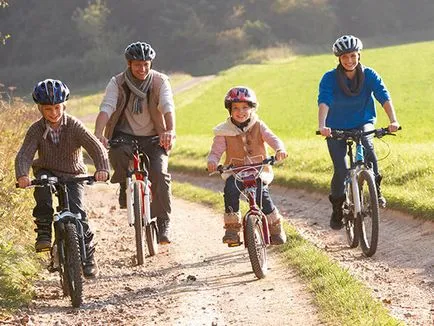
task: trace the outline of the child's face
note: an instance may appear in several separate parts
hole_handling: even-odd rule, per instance
[[[251,108],[247,102],[233,102],[231,106],[231,116],[236,122],[241,123],[242,123],[249,119],[253,110],[253,108]]]
[[[65,107],[64,103],[59,103],[61,104],[51,105],[39,105],[39,109],[44,118],[49,122],[49,124],[53,126],[53,127],[57,127],[60,123],[64,112],[64,107]]]

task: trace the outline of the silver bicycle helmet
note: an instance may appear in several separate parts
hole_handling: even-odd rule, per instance
[[[151,61],[155,58],[156,54],[155,50],[152,48],[150,44],[143,42],[137,42],[129,44],[125,50],[125,57],[128,61],[131,60],[141,60],[146,61],[150,60]]]
[[[358,38],[352,35],[344,35],[337,39],[334,43],[332,48],[335,55],[336,56],[340,56],[346,53],[354,52],[355,51],[359,52],[363,49],[363,45],[361,40]]]

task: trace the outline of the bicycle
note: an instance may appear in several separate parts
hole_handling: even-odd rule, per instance
[[[149,158],[140,147],[137,140],[120,137],[109,141],[110,146],[114,146],[122,144],[131,145],[133,150],[132,155],[132,160],[129,168],[127,172],[126,188],[127,206],[127,213],[129,226],[134,226],[135,233],[137,264],[141,266],[144,262],[145,252],[144,246],[145,238],[150,257],[158,254],[158,230],[156,218],[151,217],[150,205],[152,201],[151,183],[149,179]],[[151,143],[156,143],[159,139],[157,135],[151,139]]]
[[[54,228],[54,241],[51,248],[44,251],[50,251],[51,261],[48,271],[53,272],[59,271],[60,281],[64,296],[70,296],[73,307],[80,307],[83,301],[83,278],[82,269],[87,258],[84,236],[83,226],[80,213],[75,214],[70,211],[68,192],[67,184],[72,182],[79,183],[83,182],[90,185],[95,182],[94,176],[75,177],[67,178],[60,178],[52,176],[43,175],[38,179],[31,180],[31,187],[49,187],[51,192],[58,198],[58,205],[56,208],[56,212],[53,216]]]
[[[266,249],[270,244],[270,234],[268,226],[267,216],[261,210],[261,203],[257,204],[256,199],[256,191],[258,187],[257,181],[263,169],[267,165],[274,165],[276,157],[272,156],[265,159],[260,163],[250,164],[235,167],[231,165],[225,166],[219,165],[216,172],[209,173],[212,175],[217,173],[234,172],[234,182],[238,181],[242,182],[244,189],[242,190],[237,187],[240,192],[246,199],[250,207],[243,216],[242,223],[243,237],[245,248],[247,248],[252,268],[255,275],[258,279],[264,278],[268,271],[267,253]],[[241,240],[239,243],[227,245],[231,247],[239,246],[243,244]]]
[[[375,177],[371,165],[365,162],[364,149],[362,142],[362,137],[373,134],[377,138],[381,138],[386,135],[396,135],[393,133],[389,132],[388,128],[381,128],[368,131],[356,130],[342,130],[332,129],[331,134],[333,138],[345,140],[347,147],[347,156],[349,163],[349,167],[347,176],[345,180],[345,200],[343,204],[343,220],[346,232],[347,241],[350,248],[355,248],[360,244],[363,254],[368,257],[374,255],[377,249],[379,233],[379,220],[380,216],[377,189],[375,182]],[[356,147],[356,154],[353,153],[353,147],[354,143]],[[320,131],[316,131],[316,135],[320,135]]]

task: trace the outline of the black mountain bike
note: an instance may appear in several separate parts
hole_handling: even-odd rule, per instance
[[[51,249],[51,263],[48,269],[51,272],[59,272],[60,278],[60,282],[64,296],[70,296],[73,307],[79,307],[83,301],[83,279],[82,268],[87,258],[86,254],[83,227],[80,214],[75,214],[70,211],[67,183],[82,183],[91,184],[95,182],[94,176],[75,177],[67,178],[48,177],[47,175],[42,175],[39,179],[35,179],[31,181],[32,186],[39,187],[48,187],[58,198],[57,212],[53,215],[54,227],[54,242]]]

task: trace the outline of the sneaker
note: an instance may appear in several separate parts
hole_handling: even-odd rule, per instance
[[[159,238],[159,244],[167,244],[171,243],[171,240],[169,235],[170,231],[170,220],[166,219],[168,220],[166,220],[159,222],[157,221],[159,233],[158,240]]]
[[[40,252],[49,251],[51,248],[51,242],[50,240],[42,239],[37,239],[35,244],[35,248],[36,252]]]
[[[97,262],[92,258],[83,265],[83,273],[84,277],[89,278],[94,278],[98,275],[99,271],[99,268]]]
[[[232,228],[226,228],[225,233],[225,234],[222,239],[222,242],[225,244],[232,245],[241,243],[240,242],[240,233],[236,230]]]
[[[126,185],[121,183],[120,186],[118,201],[119,203],[120,209],[125,209],[127,208],[126,197]]]

